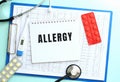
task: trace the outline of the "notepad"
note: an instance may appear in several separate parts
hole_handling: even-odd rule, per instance
[[[82,43],[80,39],[82,37],[80,31],[80,25],[79,23],[80,21],[73,19],[66,19],[62,20],[55,20],[41,21],[35,20],[30,22],[30,35],[31,47],[32,63],[50,62],[57,62],[64,61],[79,60],[80,58],[80,53],[81,55],[80,49],[82,45],[81,43]]]

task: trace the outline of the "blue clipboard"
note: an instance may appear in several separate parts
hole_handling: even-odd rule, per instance
[[[112,13],[113,15],[112,11],[106,10],[102,10],[90,9],[78,8],[68,7],[56,6],[52,6],[52,8],[63,9],[72,10],[76,10],[80,11],[78,10],[88,11],[103,12],[105,12],[110,13],[109,28],[108,40],[107,47],[107,53],[106,62],[106,66],[105,71],[104,80],[96,80],[92,79],[94,80],[88,79],[83,79],[85,78],[76,79],[83,82],[106,82],[107,74],[108,65],[109,53],[110,41],[111,33],[112,19]],[[10,7],[11,13],[10,11],[10,16],[13,16],[13,12],[14,10],[13,9],[15,5],[24,6],[32,6],[30,7],[35,6],[35,4],[31,4],[17,3],[11,3],[11,9]],[[51,76],[39,75],[31,74],[19,73],[15,73],[18,75],[22,75],[35,76],[40,77],[38,76],[42,77],[55,78],[60,78],[57,76]],[[7,53],[6,60],[6,64],[10,63],[9,62],[9,60],[10,56],[9,53]],[[39,7],[43,7],[47,8],[50,7],[46,5],[43,5]]]

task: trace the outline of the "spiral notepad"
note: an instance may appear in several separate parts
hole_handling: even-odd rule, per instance
[[[80,28],[79,21],[74,19],[68,19],[63,20],[56,20],[40,21],[31,21],[30,26],[30,33],[31,47],[32,63],[49,62],[53,62],[68,61],[79,60],[80,58],[80,49],[79,51],[81,45],[80,38]]]

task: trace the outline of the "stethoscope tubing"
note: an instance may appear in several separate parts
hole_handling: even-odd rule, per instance
[[[9,17],[11,18],[5,19],[0,20],[0,22],[4,22],[11,21],[15,18],[13,17]]]
[[[34,7],[26,11],[15,16],[13,16],[7,19],[0,19],[0,22],[6,22],[11,21],[18,17],[20,17],[29,12],[40,6],[45,0],[42,0],[41,2]],[[0,4],[4,3],[5,1],[6,3],[6,0],[2,0],[1,2],[0,0]]]
[[[0,0],[0,4],[5,3],[3,2],[8,2],[6,0],[2,0],[1,2]]]

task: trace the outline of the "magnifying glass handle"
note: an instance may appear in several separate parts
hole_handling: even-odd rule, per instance
[[[67,75],[64,76],[54,82],[59,82],[69,76]]]

